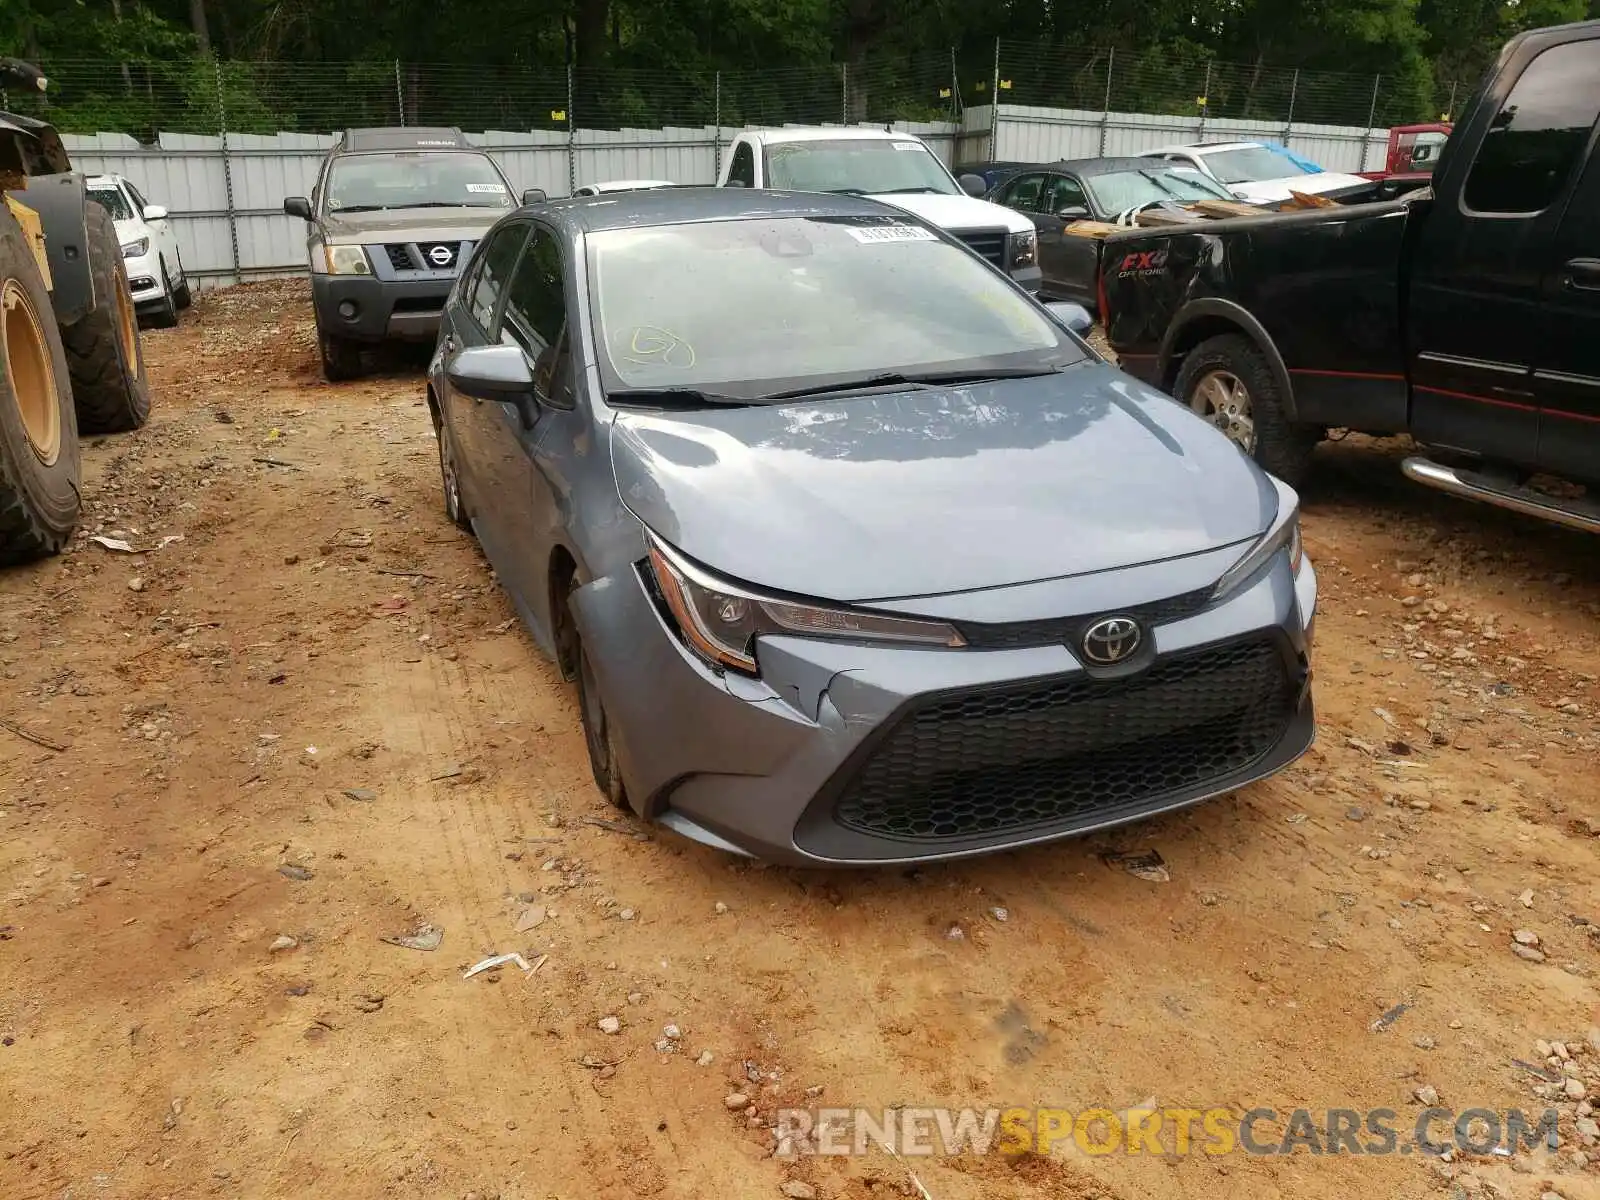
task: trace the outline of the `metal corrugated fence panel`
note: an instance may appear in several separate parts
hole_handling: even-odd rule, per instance
[[[167,206],[177,229],[185,268],[203,287],[305,270],[304,224],[282,213],[284,197],[309,194],[324,155],[338,135],[289,133],[270,135],[230,134],[225,158],[220,136],[163,134],[155,145],[143,145],[124,134],[63,135],[77,168],[94,173],[118,173],[130,178],[151,203]],[[1205,120],[1198,118],[1000,105],[997,123],[989,106],[967,108],[963,122],[896,122],[892,128],[922,137],[941,158],[954,165],[983,160],[1042,162],[1100,155],[1136,154],[1164,143],[1248,139],[1280,141],[1331,170],[1377,169],[1383,164],[1387,130],[1297,124],[1288,128],[1257,121]],[[469,136],[495,157],[516,189],[541,188],[551,197],[566,196],[575,184],[618,179],[661,179],[679,183],[713,184],[737,128],[705,126],[652,129],[491,131]]]

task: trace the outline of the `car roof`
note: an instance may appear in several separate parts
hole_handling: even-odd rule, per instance
[[[356,153],[378,151],[397,151],[431,149],[450,149],[469,150],[474,149],[459,128],[448,127],[373,127],[347,130],[333,149],[337,153]]]
[[[85,182],[87,186],[103,185],[108,187],[115,186],[126,178],[116,173],[98,173],[86,177]]]
[[[1049,169],[1070,172],[1084,176],[1091,176],[1152,169],[1156,166],[1148,156],[1125,156],[1071,160],[1065,160],[1049,165]]]
[[[895,140],[921,142],[915,134],[888,131],[880,128],[840,127],[811,127],[759,129],[742,131],[743,135],[752,136],[763,143],[816,141],[821,140]]]
[[[613,229],[712,221],[791,217],[890,217],[909,224],[921,224],[920,219],[904,210],[861,196],[703,186],[689,186],[635,190],[552,201],[519,208],[519,215],[539,216],[575,234]]]
[[[611,180],[585,184],[580,186],[591,188],[602,194],[634,190],[659,188],[675,186],[671,181],[639,179],[641,180]]]
[[[1257,141],[1232,141],[1197,144],[1163,146],[1144,153],[1148,154],[1184,151],[1201,157],[1214,152],[1262,147],[1264,143]]]

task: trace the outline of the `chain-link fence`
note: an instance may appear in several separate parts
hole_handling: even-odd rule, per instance
[[[48,96],[0,94],[0,107],[50,120],[65,133],[119,132],[149,142],[159,133],[327,133],[362,125],[449,125],[473,131],[650,128],[958,119],[965,106],[999,102],[1075,110],[1368,127],[1437,119],[1467,90],[1449,83],[1432,87],[1373,76],[1221,62],[1204,57],[999,42],[987,49],[866,60],[862,63],[727,70],[385,62],[317,63],[187,61],[119,64],[100,60],[43,63],[52,82]]]

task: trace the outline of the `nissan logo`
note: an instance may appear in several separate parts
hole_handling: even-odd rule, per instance
[[[1084,657],[1093,665],[1108,666],[1127,660],[1142,643],[1142,633],[1137,621],[1127,617],[1108,617],[1095,622],[1083,634],[1081,646]]]
[[[436,266],[443,267],[450,265],[454,257],[454,252],[449,246],[441,244],[432,247],[428,252],[428,257]]]

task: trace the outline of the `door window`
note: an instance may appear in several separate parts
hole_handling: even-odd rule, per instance
[[[1077,181],[1061,176],[1051,176],[1044,190],[1039,207],[1041,211],[1051,215],[1060,215],[1063,209],[1072,208],[1088,210],[1089,206],[1083,189]]]
[[[1015,210],[1027,212],[1037,211],[1038,201],[1044,181],[1044,175],[1035,173],[1020,176],[1007,185],[1002,204]]]
[[[571,406],[571,394],[563,266],[559,244],[548,230],[537,228],[517,267],[508,291],[502,317],[501,338],[521,346],[532,364],[536,390],[541,397],[558,406]]]
[[[486,334],[491,328],[496,305],[511,274],[529,230],[526,224],[513,224],[499,228],[487,238],[474,258],[471,275],[463,284],[463,303],[473,319]]]
[[[746,141],[738,144],[735,148],[729,174],[729,183],[741,183],[747,188],[755,188],[755,166],[753,153],[750,142]]]
[[[1466,182],[1463,198],[1466,208],[1480,213],[1527,214],[1541,212],[1559,197],[1581,158],[1600,108],[1600,38],[1552,47],[1541,54],[1526,68],[1486,133]]]
[[[135,213],[142,218],[144,213],[144,209],[149,206],[144,197],[131,182],[124,181],[124,185],[133,204]]]

